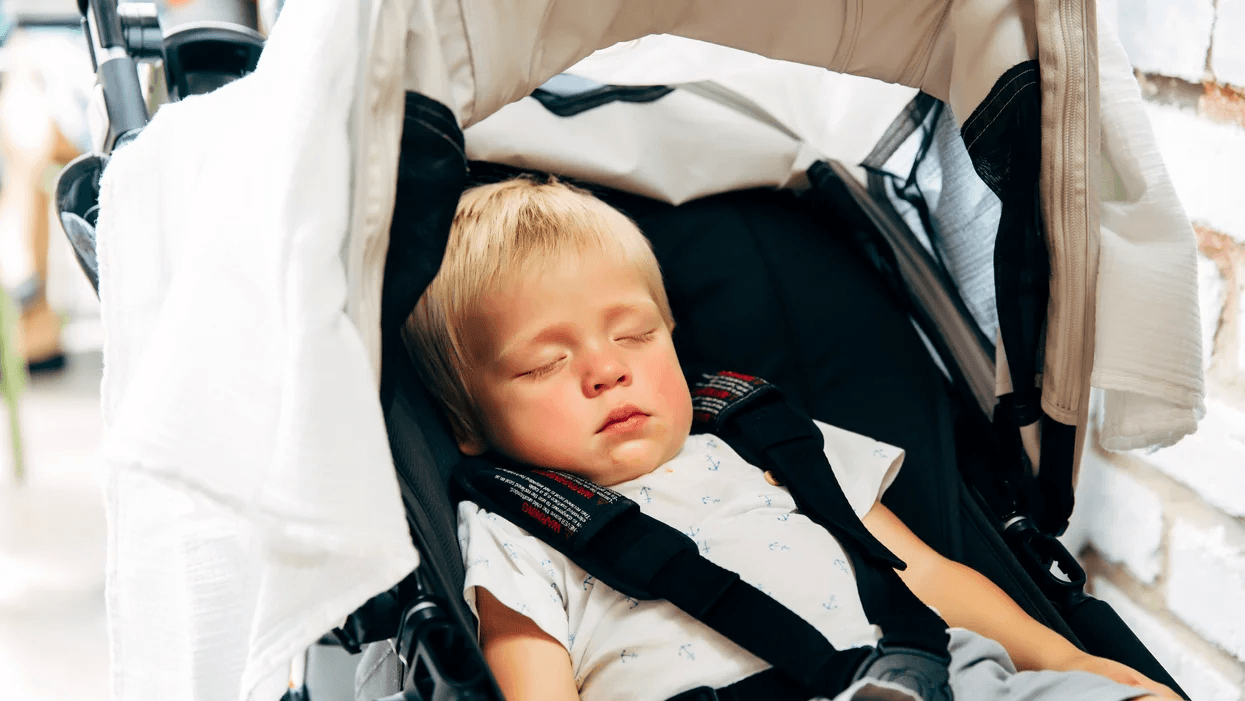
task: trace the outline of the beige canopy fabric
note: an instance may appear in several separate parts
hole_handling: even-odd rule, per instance
[[[373,321],[378,315],[383,254],[387,245],[387,210],[394,197],[391,173],[396,169],[401,103],[386,89],[398,82],[448,106],[465,129],[525,96],[553,76],[599,50],[654,34],[670,34],[740,49],[764,56],[917,88],[947,102],[962,124],[1009,68],[1037,57],[1041,65],[1043,88],[1043,212],[1052,267],[1042,407],[1055,421],[1085,427],[1093,356],[1093,326],[1097,260],[1098,142],[1096,19],[1094,1],[941,0],[859,0],[830,3],[742,0],[606,0],[590,3],[546,1],[517,4],[483,0],[378,0],[372,10],[370,64],[356,127],[355,221],[347,265],[353,284],[349,312],[360,328],[372,359],[379,361],[380,337]]]

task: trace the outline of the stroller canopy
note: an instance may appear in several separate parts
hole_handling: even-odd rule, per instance
[[[802,165],[827,155],[856,160],[871,151],[916,89],[946,103],[963,138],[961,149],[998,205],[998,319],[996,392],[1015,396],[1020,425],[1033,429],[1031,456],[1045,468],[1063,464],[1069,481],[1083,442],[1095,356],[1095,305],[1138,277],[1099,281],[1099,43],[1092,3],[1068,2],[679,2],[640,0],[584,3],[420,0],[362,0],[357,3],[289,3],[254,73],[217,91],[164,107],[139,137],[113,154],[99,193],[99,283],[106,329],[104,399],[111,513],[110,602],[115,687],[127,698],[268,698],[283,685],[289,659],[373,595],[403,578],[416,564],[376,398],[385,334],[395,328],[381,302],[395,201],[457,195],[469,153],[523,166],[502,153],[527,135],[500,137],[500,125],[527,124],[521,100],[565,70],[604,83],[691,86],[688,92],[763,121],[783,154],[763,176],[722,177],[718,169],[701,168],[705,181],[679,185],[632,162],[591,157],[565,166],[612,173],[614,187],[675,202],[745,185],[798,185]],[[1174,365],[1185,373],[1145,387],[1106,373],[1107,411],[1131,417],[1112,428],[1127,448],[1174,441],[1197,426],[1202,390],[1192,234],[1154,156],[1149,131],[1135,124],[1139,98],[1115,38],[1103,37],[1104,87],[1117,86],[1110,106],[1126,129],[1112,141],[1115,190],[1128,205],[1106,213],[1145,230],[1136,239],[1162,242],[1167,269],[1122,235],[1117,265],[1162,281],[1173,304],[1149,306],[1151,327],[1117,322],[1111,342],[1155,354],[1154,337],[1178,339]],[[418,174],[398,173],[404,118],[435,125],[442,159]],[[615,47],[657,33],[748,51],[727,62],[712,48],[681,48],[700,62],[680,65],[658,58],[677,40],[664,38]],[[868,114],[850,147],[818,127],[818,112]],[[415,236],[443,237],[444,217],[416,223]],[[834,102],[858,88],[866,105]],[[419,187],[398,193],[397,180],[414,175]],[[942,231],[942,244],[955,246],[957,231]],[[413,283],[395,309],[424,289]],[[670,156],[637,148],[645,161]],[[439,261],[418,271],[426,284]],[[902,86],[863,85],[866,77]],[[424,105],[410,114],[411,93]],[[859,78],[831,78],[822,68]]]

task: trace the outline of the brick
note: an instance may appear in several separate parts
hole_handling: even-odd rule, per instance
[[[1240,86],[1245,86],[1245,0],[1218,0],[1216,17],[1213,35],[1213,49],[1210,56],[1210,68],[1218,80]]]
[[[1239,543],[1228,543],[1224,525],[1209,529],[1199,528],[1179,519],[1169,534],[1169,561],[1166,604],[1170,610],[1206,639],[1215,643],[1239,659],[1245,660],[1245,556]]]
[[[1228,675],[1218,670],[1204,658],[1194,646],[1184,642],[1171,626],[1145,610],[1107,580],[1100,577],[1093,580],[1093,593],[1112,607],[1191,698],[1200,701],[1242,701],[1241,687],[1243,680],[1241,674]]]
[[[1209,397],[1206,402],[1207,412],[1200,424],[1197,432],[1185,438],[1175,445],[1146,455],[1137,453],[1142,460],[1190,487],[1215,508],[1237,517],[1245,516],[1245,452],[1245,413]]]
[[[1133,66],[1145,72],[1177,77],[1193,82],[1200,82],[1204,76],[1208,52],[1211,45],[1211,31],[1215,21],[1213,0],[1131,0],[1117,5],[1114,23]]]
[[[1223,84],[1215,83],[1207,83],[1202,86],[1203,91],[1197,101],[1197,111],[1203,116],[1217,122],[1235,124],[1239,126],[1245,126],[1245,97],[1240,90]]]
[[[1226,295],[1225,283],[1217,265],[1209,259],[1199,254],[1198,261],[1199,302],[1201,319],[1203,362],[1204,370],[1209,369],[1214,348],[1214,337],[1220,326]]]
[[[1237,322],[1236,327],[1237,339],[1237,358],[1236,371],[1239,378],[1245,379],[1245,283],[1237,289]]]
[[[1101,555],[1114,562],[1121,562],[1140,581],[1151,583],[1155,581],[1160,567],[1159,555],[1163,528],[1163,504],[1157,493],[1109,462],[1107,454],[1087,446],[1082,460],[1077,518],[1086,525],[1089,540]]]
[[[1228,235],[1238,242],[1245,242],[1245,207],[1240,206],[1240,180],[1241,164],[1245,162],[1245,128],[1232,124],[1217,124],[1198,117],[1193,111],[1167,105],[1147,103],[1146,108],[1159,149],[1177,194],[1189,218]]]

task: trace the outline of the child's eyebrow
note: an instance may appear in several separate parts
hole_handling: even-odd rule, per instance
[[[529,339],[517,341],[508,345],[501,349],[497,356],[498,361],[504,360],[510,354],[538,345],[555,340],[559,336],[565,334],[573,325],[567,322],[553,324],[544,328]],[[642,305],[628,302],[614,304],[606,308],[603,315],[607,325],[623,316],[644,311]]]

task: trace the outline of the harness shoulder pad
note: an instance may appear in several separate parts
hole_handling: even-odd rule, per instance
[[[553,470],[534,468],[510,468],[512,462],[495,456],[491,458],[469,458],[462,461],[453,474],[456,498],[469,500],[527,530],[530,534],[566,556],[594,577],[626,595],[641,600],[660,598],[652,589],[654,578],[670,560],[685,552],[697,552],[697,546],[687,535],[670,526],[643,514],[635,502],[618,493],[577,476]]]
[[[780,389],[761,378],[731,371],[720,371],[715,373],[702,373],[689,378],[693,411],[693,431],[719,434],[725,427],[727,422],[736,412],[763,399],[775,399],[781,395]]]
[[[556,546],[563,542],[572,552],[582,551],[590,540],[607,525],[626,512],[639,509],[636,504],[619,493],[574,475],[546,469],[516,470],[501,466],[494,461],[480,458],[467,458],[455,469],[454,480],[466,498],[488,510],[502,515],[542,540]]]

